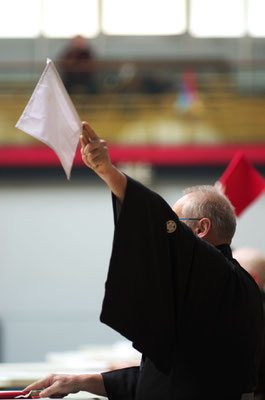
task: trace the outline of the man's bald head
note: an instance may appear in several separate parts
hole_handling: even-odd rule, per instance
[[[226,243],[230,244],[234,235],[236,227],[236,218],[234,209],[228,198],[218,189],[216,187],[208,185],[203,185],[201,186],[195,186],[185,189],[183,197],[177,201],[173,207],[173,209],[179,217],[188,218],[198,218],[205,219],[205,223],[207,223],[207,219],[210,221],[208,230],[206,235],[202,238],[215,245]],[[198,231],[198,226],[202,221],[187,221],[187,226],[188,224],[196,235]]]
[[[237,249],[233,251],[233,256],[248,273],[252,275],[261,290],[264,290],[265,284],[265,255],[255,248],[243,247]]]

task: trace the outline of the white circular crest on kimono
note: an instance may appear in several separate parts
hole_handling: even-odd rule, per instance
[[[172,233],[176,230],[177,226],[175,221],[171,220],[168,220],[166,224],[167,229],[167,233]]]

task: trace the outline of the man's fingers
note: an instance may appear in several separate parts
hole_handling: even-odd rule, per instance
[[[45,389],[41,391],[39,396],[42,398],[55,396],[62,397],[66,395],[64,394],[60,394],[60,385],[56,382],[52,384],[52,385]]]
[[[84,150],[82,153],[83,156],[88,163],[90,163],[94,164],[96,160],[97,162],[100,161],[104,162],[105,158],[105,153],[103,148],[102,150],[102,147],[91,148],[89,144]]]
[[[47,386],[47,382],[46,382],[47,380],[46,379],[42,379],[42,380],[37,381],[29,385],[24,389],[23,388],[23,392],[27,391],[34,390],[42,389]]]
[[[81,154],[83,162],[90,168],[93,169],[93,166],[89,160],[88,155],[89,154],[85,152],[84,148],[81,148]]]
[[[82,135],[80,139],[81,145],[81,154],[84,164],[96,172],[99,176],[103,177],[112,167],[107,145],[106,141],[102,140],[98,137],[90,126],[85,122],[83,122],[83,131]]]
[[[94,154],[93,156],[92,154],[91,161],[90,161],[94,167],[97,167],[100,163],[104,161],[104,159],[103,159],[101,154]]]
[[[87,144],[83,135],[81,135],[80,138],[80,143],[82,148],[84,148]]]
[[[82,146],[86,146],[90,141],[85,129],[84,130],[84,126],[82,131],[81,138],[81,142]]]
[[[88,154],[93,152],[97,150],[99,150],[100,151],[102,147],[101,141],[97,141],[99,142],[95,142],[87,144],[84,149],[84,154]]]
[[[88,124],[87,122],[83,122],[83,131],[82,136],[84,137],[84,141],[87,143],[95,141],[99,141],[100,139],[94,131]]]
[[[41,389],[41,392],[39,393],[39,397],[44,398],[48,397],[61,398],[72,392],[76,393],[79,389],[78,383],[76,385],[76,380],[74,375],[52,374],[51,375],[30,385],[23,391],[28,390]]]
[[[94,169],[94,165],[90,162],[88,161],[87,157],[83,155],[82,157],[83,161],[87,166],[93,170]]]

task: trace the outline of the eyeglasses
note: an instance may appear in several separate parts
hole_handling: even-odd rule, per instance
[[[205,217],[200,217],[202,218],[179,218],[180,221],[187,220],[200,220]]]

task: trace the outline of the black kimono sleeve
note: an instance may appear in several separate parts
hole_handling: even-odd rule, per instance
[[[170,371],[173,360],[176,340],[177,320],[180,314],[176,309],[181,307],[182,290],[186,287],[183,281],[187,278],[192,256],[192,239],[187,248],[187,241],[179,244],[179,250],[183,253],[181,259],[186,261],[177,267],[179,256],[176,252],[176,244],[180,239],[178,231],[184,227],[169,205],[158,195],[132,179],[128,178],[125,199],[118,220],[115,215],[115,231],[112,252],[105,289],[105,295],[100,320],[131,341],[136,349],[152,360],[158,369],[166,373]],[[176,303],[174,282],[176,278],[176,273],[179,288],[177,296],[180,300]]]
[[[109,400],[135,400],[135,395],[138,378],[139,372],[139,367],[131,367],[129,368],[125,368],[106,372],[101,374],[103,378],[104,384]]]

